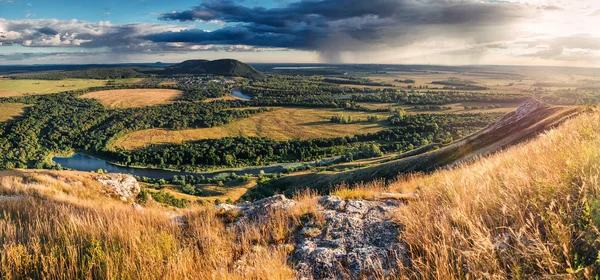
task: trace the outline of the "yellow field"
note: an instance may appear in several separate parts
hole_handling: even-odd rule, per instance
[[[166,89],[125,89],[121,90],[112,90],[93,92],[80,96],[83,98],[90,98],[97,99],[105,106],[109,108],[131,108],[157,105],[169,103],[177,98],[181,93],[182,91]]]
[[[140,131],[124,136],[116,141],[115,147],[127,149],[134,149],[144,147],[150,144],[179,143],[186,141],[241,136],[250,136],[267,137],[279,140],[340,137],[379,131],[385,129],[383,120],[387,118],[388,114],[372,114],[361,112],[352,112],[339,109],[316,109],[294,108],[275,108],[274,111],[254,115],[249,118],[235,120],[233,123],[224,126],[209,128],[189,129],[174,131],[162,129],[153,129]],[[380,122],[374,123],[335,124],[330,122],[331,117],[338,115],[350,116],[354,119],[366,120],[369,115],[379,116]]]
[[[0,97],[4,97],[19,96],[29,94],[40,94],[53,93],[74,90],[79,90],[97,86],[102,86],[106,84],[107,80],[77,79],[55,80],[18,80],[0,79]]]
[[[244,99],[237,97],[231,94],[229,94],[222,97],[214,98],[208,98],[202,101],[203,102],[211,102],[219,100],[244,100]]]
[[[25,109],[27,105],[20,103],[0,103],[0,122],[2,122],[6,121],[23,114]]]

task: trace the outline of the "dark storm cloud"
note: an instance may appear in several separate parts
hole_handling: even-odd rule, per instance
[[[59,34],[59,32],[49,27],[45,27],[38,29],[38,32],[44,35],[55,35]]]
[[[468,38],[477,43],[483,43],[498,39],[507,25],[527,16],[529,11],[521,6],[509,3],[490,3],[478,1],[390,0],[324,0],[320,1],[310,0],[290,3],[281,8],[268,9],[260,7],[250,8],[239,5],[231,0],[223,1],[206,1],[201,5],[190,10],[163,14],[160,19],[168,21],[218,21],[228,23],[227,27],[211,32],[199,30],[188,30],[147,35],[143,38],[156,42],[182,42],[202,44],[239,44],[266,47],[284,47],[293,49],[327,51],[353,51],[371,48],[407,45],[416,41],[433,36],[443,36],[455,38]]]

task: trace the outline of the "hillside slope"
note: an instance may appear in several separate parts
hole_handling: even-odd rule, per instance
[[[581,112],[582,108],[578,107],[553,107],[532,99],[525,102],[514,112],[509,113],[475,134],[445,146],[439,149],[421,154],[404,157],[400,159],[373,166],[345,172],[338,172],[306,173],[287,176],[273,182],[248,194],[250,198],[268,196],[274,193],[281,193],[292,194],[295,190],[308,187],[315,188],[325,192],[333,186],[343,183],[357,183],[370,181],[376,178],[393,179],[399,175],[414,172],[427,172],[481,156],[489,154],[498,150],[524,141],[558,125]]]
[[[312,250],[315,261],[332,260],[324,268],[355,264],[335,262],[337,251],[326,240],[332,240],[350,248],[356,245],[344,241],[357,236],[377,245],[401,242],[409,262],[396,262],[394,270],[372,271],[375,276],[405,279],[507,279],[556,278],[578,279],[591,278],[599,273],[600,230],[600,110],[588,110],[538,137],[495,154],[426,175],[417,175],[389,184],[375,182],[351,189],[338,189],[334,194],[346,199],[345,203],[332,197],[322,200],[310,192],[298,194],[292,202],[264,210],[267,214],[242,219],[237,213],[217,213],[213,206],[198,206],[182,210],[168,208],[149,201],[142,207],[107,196],[94,174],[79,172],[31,170],[0,171],[0,233],[0,275],[7,279],[39,278],[62,279],[101,278],[158,279],[290,279],[297,275],[290,258],[298,248]],[[401,207],[386,208],[379,202],[364,202],[382,192],[417,192],[418,198]],[[386,229],[397,228],[399,232],[380,241],[373,231],[381,234],[380,223],[388,223]],[[394,226],[381,214],[374,221],[371,208],[393,215]],[[522,122],[519,113],[502,121],[514,124]],[[346,253],[359,261],[365,252],[360,250]],[[295,241],[300,237],[304,239],[302,247]],[[552,108],[540,107],[535,110],[541,112]],[[354,227],[356,223],[368,227]]]
[[[249,65],[233,59],[221,59],[212,61],[204,60],[190,60],[165,68],[165,72],[169,74],[208,74],[224,76],[236,76],[254,79],[262,79],[264,75]]]
[[[442,278],[449,279],[594,279],[600,274],[600,112],[596,109],[584,113],[526,143],[509,148],[496,154],[429,175],[413,176],[385,187],[388,192],[417,192],[419,197],[397,212],[396,221],[404,226],[401,239],[409,249],[413,266],[406,271],[415,278],[436,279]],[[371,185],[364,188],[366,192],[377,192]]]

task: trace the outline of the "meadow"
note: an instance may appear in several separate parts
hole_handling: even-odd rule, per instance
[[[109,90],[92,92],[79,96],[82,98],[90,98],[99,100],[105,107],[113,109],[118,108],[132,108],[167,104],[177,99],[182,93],[181,91],[168,89],[122,89],[118,90]]]
[[[51,80],[22,80],[0,79],[0,97],[20,96],[30,94],[44,94],[68,91],[73,90],[79,90],[99,86],[103,86],[107,84],[107,80],[79,79]]]
[[[123,202],[102,194],[104,187],[93,178],[93,174],[80,172],[16,171],[0,171],[0,207],[4,217],[0,221],[0,230],[4,233],[0,243],[0,275],[7,279],[40,278],[63,279],[111,279],[116,278],[139,279],[287,279],[294,278],[294,271],[287,263],[287,255],[290,251],[291,229],[297,225],[300,217],[306,210],[299,208],[291,213],[274,213],[273,217],[254,223],[242,223],[234,227],[228,226],[214,209],[213,205],[206,207],[196,206],[182,210],[164,206],[151,200],[145,203],[142,209],[131,206],[131,202]],[[186,220],[185,227],[179,226],[177,219]]]
[[[342,137],[380,131],[386,128],[385,120],[390,115],[385,113],[371,113],[347,111],[340,109],[326,109],[284,108],[278,107],[273,111],[253,115],[248,118],[236,119],[232,123],[218,127],[176,130],[156,129],[144,130],[132,133],[120,138],[115,142],[114,147],[126,149],[134,149],[144,147],[153,144],[178,143],[189,141],[241,136],[248,137],[252,136],[272,138],[278,140]],[[354,120],[359,119],[364,122],[347,124],[338,124],[330,122],[331,117],[340,115],[349,116]],[[371,123],[366,121],[368,116],[377,116],[380,121]]]
[[[27,107],[27,105],[19,103],[0,103],[0,122],[3,122],[14,118],[22,115]]]

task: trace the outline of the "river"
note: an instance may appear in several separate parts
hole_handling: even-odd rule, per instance
[[[169,179],[176,175],[180,176],[183,175],[205,176],[207,178],[212,178],[229,175],[233,173],[237,175],[242,175],[246,174],[257,175],[262,171],[266,173],[276,173],[283,172],[288,168],[302,165],[305,163],[285,163],[266,166],[261,166],[233,169],[225,169],[216,171],[202,172],[196,173],[192,172],[174,171],[161,169],[143,168],[135,168],[116,165],[101,159],[87,155],[77,153],[69,157],[55,157],[51,160],[55,163],[67,168],[79,171],[84,171],[88,172],[102,169],[112,173],[124,173],[142,177],[147,177],[157,179],[164,178]]]

